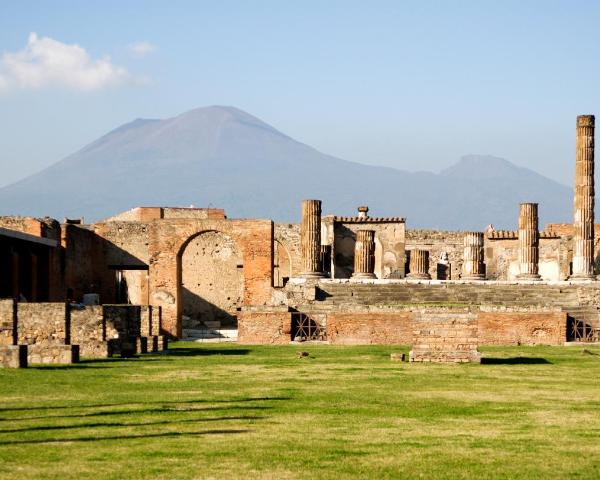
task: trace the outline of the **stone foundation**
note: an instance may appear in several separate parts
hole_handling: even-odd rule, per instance
[[[59,344],[51,345],[37,345],[36,344],[28,346],[28,362],[31,364],[67,364],[78,363],[80,359],[78,345],[63,345]]]
[[[414,312],[413,317],[413,334],[412,349],[409,354],[410,362],[450,362],[455,363],[480,362],[480,354],[477,349],[478,347],[477,316],[469,312],[462,312],[454,313],[433,311],[431,312]]]

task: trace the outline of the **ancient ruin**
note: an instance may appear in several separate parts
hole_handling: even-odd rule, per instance
[[[264,344],[283,344],[298,340],[338,344],[411,344],[411,361],[479,362],[479,345],[561,345],[568,341],[589,342],[600,341],[600,285],[595,280],[594,263],[599,243],[594,224],[594,116],[584,115],[577,118],[577,147],[573,224],[550,224],[539,232],[537,203],[520,204],[517,231],[488,229],[484,232],[462,232],[409,229],[404,217],[371,217],[367,206],[360,206],[356,216],[322,215],[321,201],[312,199],[301,202],[301,224],[278,224],[270,220],[228,219],[223,210],[211,208],[139,207],[93,224],[67,218],[62,224],[49,218],[0,217],[0,299],[0,362],[8,367],[77,361],[78,357],[102,357],[165,350],[168,338],[199,340],[207,338]]]

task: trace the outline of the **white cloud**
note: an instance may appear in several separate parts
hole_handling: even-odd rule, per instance
[[[148,42],[140,41],[129,45],[128,48],[132,55],[139,58],[144,57],[148,55],[156,50],[156,46]]]
[[[113,64],[108,56],[94,60],[85,49],[76,44],[66,44],[48,37],[40,37],[35,33],[30,33],[26,47],[22,51],[11,53],[4,53],[0,60],[0,92],[12,89],[37,89],[49,86],[59,86],[84,91],[90,91],[137,81],[125,68]]]

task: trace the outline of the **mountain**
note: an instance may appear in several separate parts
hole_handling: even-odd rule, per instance
[[[32,176],[0,189],[0,214],[49,215],[58,218],[84,216],[88,222],[101,219],[136,206],[211,206],[224,208],[230,218],[272,218],[277,221],[299,221],[300,200],[307,198],[323,199],[324,214],[353,215],[358,205],[368,204],[372,216],[406,216],[408,228],[482,229],[491,222],[498,228],[515,228],[519,201],[535,201],[540,203],[540,222],[569,222],[572,215],[572,189],[497,157],[469,155],[441,173],[412,172],[345,161],[322,153],[285,135],[266,123],[236,108],[214,106],[193,110],[165,120],[138,119],[114,130],[61,161]]]

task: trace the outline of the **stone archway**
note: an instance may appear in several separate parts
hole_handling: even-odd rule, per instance
[[[284,287],[287,281],[293,276],[292,271],[292,259],[289,250],[279,240],[275,240],[274,245],[273,280],[273,287]]]
[[[243,303],[244,284],[243,267],[243,256],[235,241],[230,235],[217,231],[204,231],[190,238],[183,246],[179,254],[178,265],[179,306],[183,329],[191,329],[214,328],[218,326],[235,326],[237,322],[237,312]]]

